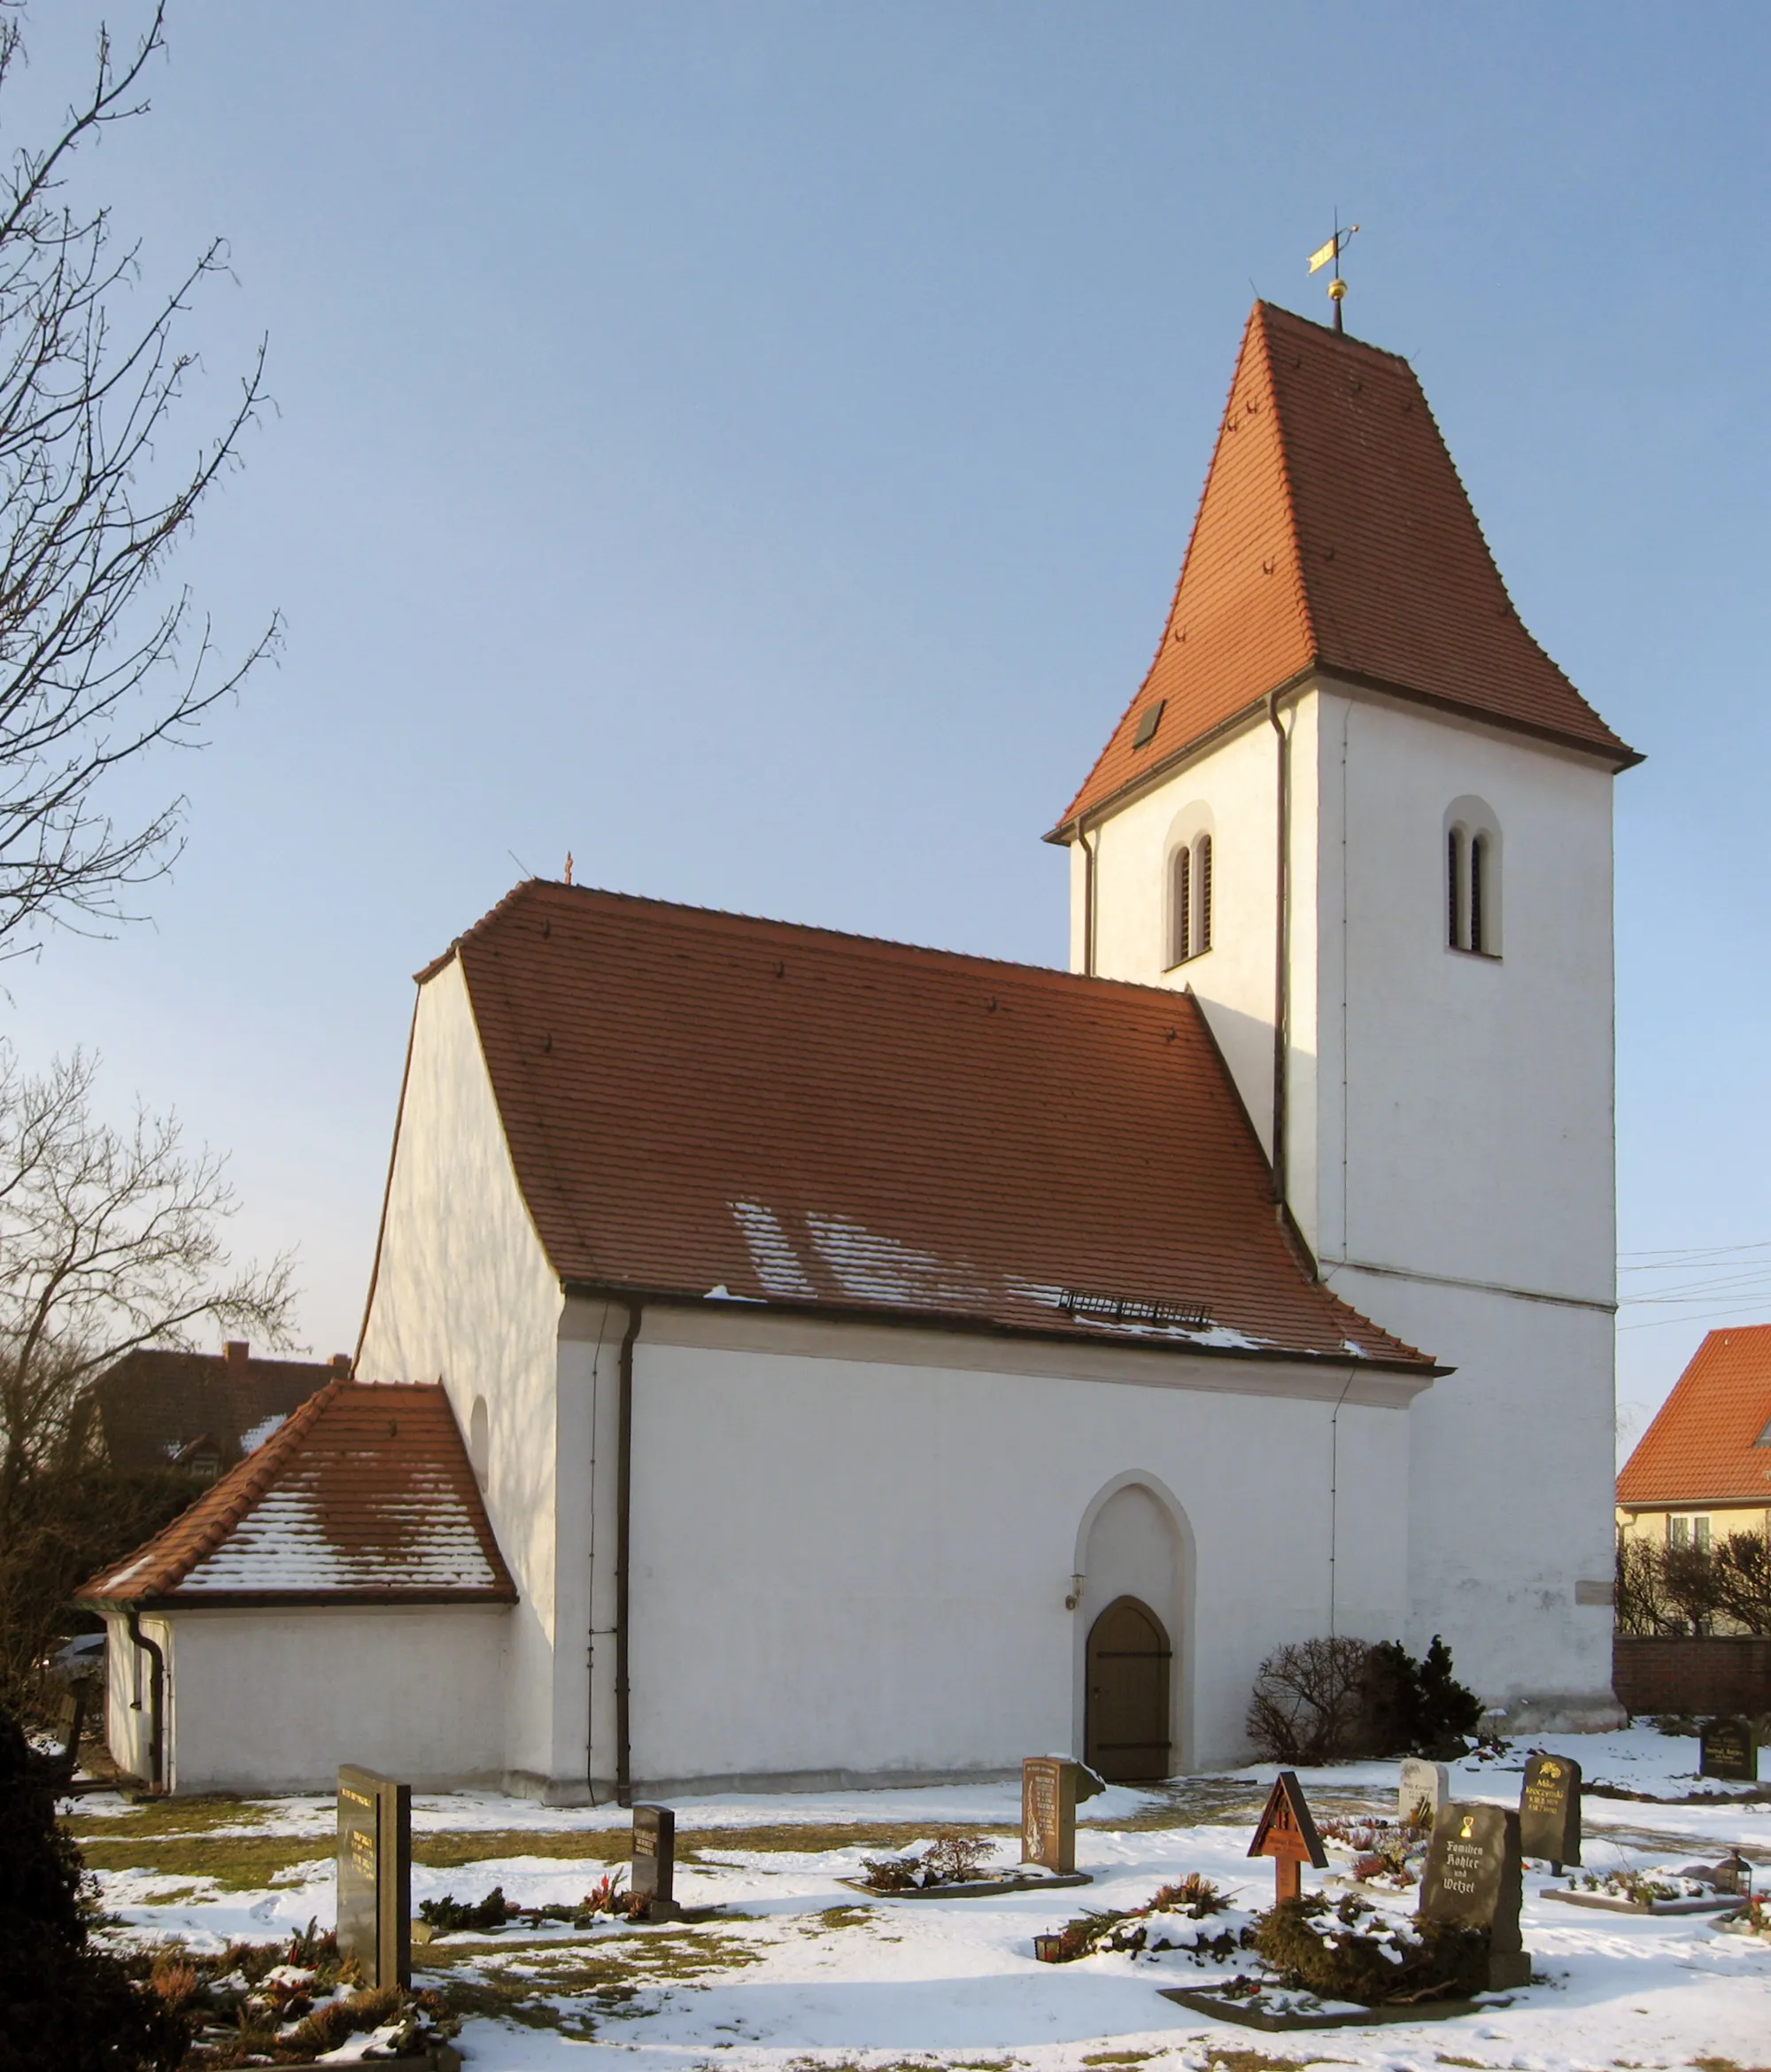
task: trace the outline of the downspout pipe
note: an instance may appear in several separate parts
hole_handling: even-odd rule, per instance
[[[1267,715],[1276,735],[1276,858],[1274,1023],[1272,1075],[1272,1164],[1276,1202],[1283,1217],[1288,1209],[1288,1063],[1289,1035],[1289,909],[1288,861],[1289,774],[1288,736],[1279,714],[1280,692],[1276,689],[1267,698]]]
[[[630,1590],[634,1348],[644,1315],[644,1303],[637,1298],[631,1300],[618,1356],[618,1417],[616,1552],[615,1635],[615,1658],[616,1800],[623,1808],[631,1805],[630,1695]]]
[[[140,1627],[138,1609],[133,1604],[125,1610],[127,1629],[136,1651],[148,1654],[151,1666],[150,1685],[149,1789],[157,1795],[164,1790],[164,1717],[165,1655],[159,1643],[144,1635]]]
[[[1088,841],[1085,816],[1079,816],[1077,825],[1077,839],[1082,850],[1084,862],[1082,975],[1094,976],[1095,970],[1095,886],[1096,856]]]

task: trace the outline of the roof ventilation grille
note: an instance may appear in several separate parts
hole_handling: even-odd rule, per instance
[[[1208,1313],[1198,1308],[1149,1299],[1112,1295],[1067,1289],[1061,1293],[1057,1306],[1062,1312],[1075,1318],[1206,1329],[1211,1322]]]

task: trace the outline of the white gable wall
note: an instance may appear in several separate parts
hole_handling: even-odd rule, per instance
[[[485,1460],[478,1464],[491,1525],[522,1596],[510,1618],[501,1766],[514,1785],[565,1800],[587,1796],[589,1708],[585,1652],[589,1620],[589,1511],[579,1479],[591,1451],[588,1393],[561,1377],[561,1291],[518,1188],[459,962],[452,960],[420,988],[379,1258],[357,1372],[366,1380],[442,1380],[464,1436],[476,1431],[475,1403],[484,1399]]]

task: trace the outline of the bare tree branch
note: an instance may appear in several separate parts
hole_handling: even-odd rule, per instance
[[[147,112],[140,87],[151,58],[164,47],[164,0],[138,43],[120,64],[101,30],[92,79],[47,144],[18,146],[0,178],[0,959],[25,951],[46,924],[98,930],[127,917],[128,890],[162,875],[177,855],[184,799],[120,825],[103,806],[104,784],[120,766],[161,746],[196,746],[202,716],[236,690],[280,638],[275,619],[232,667],[217,663],[208,621],[195,618],[188,591],[155,602],[151,594],[199,504],[230,465],[265,403],[262,344],[223,422],[191,460],[167,468],[160,460],[194,358],[176,340],[197,292],[228,263],[218,239],[132,329],[112,325],[139,276],[138,249],[115,246],[108,208],[77,213],[61,199],[74,154],[109,126]],[[7,83],[23,52],[18,19],[0,18],[0,118]]]
[[[141,1344],[189,1347],[197,1326],[244,1332],[274,1346],[289,1344],[294,1298],[291,1259],[283,1255],[264,1267],[236,1267],[222,1243],[222,1227],[237,1208],[221,1159],[206,1150],[187,1152],[177,1119],[138,1109],[127,1132],[99,1122],[91,1111],[96,1062],[78,1053],[37,1077],[23,1073],[11,1050],[0,1046],[0,1542],[14,1500],[29,1478],[81,1465],[89,1439],[91,1386],[101,1370]]]

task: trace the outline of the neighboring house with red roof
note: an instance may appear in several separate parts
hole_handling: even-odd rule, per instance
[[[100,1375],[92,1386],[98,1437],[106,1460],[112,1468],[138,1472],[178,1465],[213,1480],[265,1442],[294,1411],[337,1374],[350,1371],[349,1356],[336,1356],[330,1364],[252,1357],[248,1342],[228,1341],[219,1355],[146,1346],[129,1351]]]
[[[1617,1520],[1625,1535],[1699,1548],[1720,1544],[1734,1533],[1771,1533],[1771,1326],[1732,1326],[1709,1333],[1635,1449],[1617,1480]]]
[[[1241,1757],[1250,1682],[1273,1648],[1325,1632],[1451,1643],[1459,1673],[1520,1726],[1610,1722],[1612,1283],[1611,778],[1635,759],[1519,623],[1411,369],[1396,357],[1257,304],[1163,643],[1143,687],[1051,838],[1071,847],[1072,967],[1065,973],[530,880],[421,971],[352,1402],[425,1396],[451,1469],[452,1546],[477,1545],[481,1566],[427,1597],[400,1549],[324,1502],[300,1419],[213,1492],[217,1551],[168,1538],[90,1588],[110,1609],[118,1667],[161,1651],[162,1775],[174,1786],[321,1782],[339,1759],[505,1782],[543,1798],[1002,1774],[1028,1751],[1070,1746],[1115,1777],[1151,1777]],[[276,1558],[286,1485],[317,1559],[298,1577]],[[352,1488],[399,1488],[406,1412]],[[472,1682],[449,1739],[432,1719],[440,1690]]]

